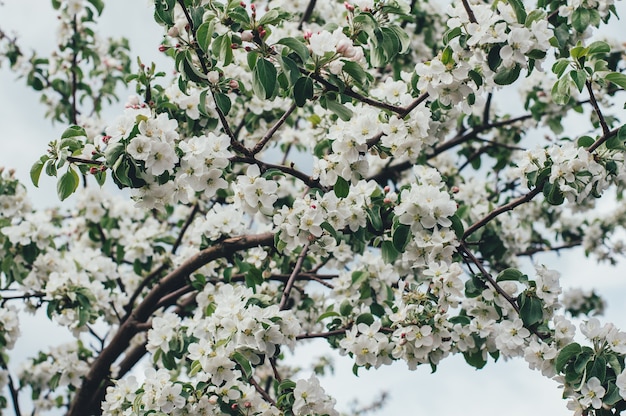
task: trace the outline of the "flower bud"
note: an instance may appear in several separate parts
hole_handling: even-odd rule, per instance
[[[168,46],[161,44],[158,48],[159,52],[164,52],[168,50],[169,48]]]
[[[219,81],[219,73],[216,71],[210,71],[207,75],[207,77],[208,81],[212,84],[217,84]]]
[[[250,30],[246,30],[241,33],[241,37],[242,41],[249,42],[251,42],[253,39],[253,32]]]
[[[167,35],[174,38],[179,36],[179,29],[175,26],[173,26],[168,30]]]
[[[208,400],[211,405],[214,405],[218,403],[218,396],[216,395],[211,395]]]

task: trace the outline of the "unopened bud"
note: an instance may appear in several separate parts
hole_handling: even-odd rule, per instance
[[[235,403],[231,405],[231,409],[233,410],[237,410],[239,406],[237,405],[239,404]]]
[[[239,45],[235,43],[232,43],[230,47],[234,50],[239,48]]]
[[[167,35],[174,38],[179,36],[179,30],[176,26],[173,26],[168,30]]]
[[[241,37],[242,41],[249,42],[251,42],[253,39],[253,32],[250,30],[246,30],[241,33]]]
[[[219,73],[216,71],[211,71],[207,74],[207,78],[210,83],[215,84],[219,82]]]
[[[349,3],[348,2],[344,2],[344,6],[347,10],[351,12],[355,10],[355,7]]]
[[[234,90],[239,89],[239,83],[235,80],[230,80],[229,83],[230,88]]]
[[[164,45],[158,45],[160,46],[158,48],[159,52],[164,52],[168,50],[169,48],[168,46]]]
[[[390,186],[387,185],[387,187],[386,185],[383,189],[385,193],[386,193],[390,192],[390,188],[391,190]]]
[[[460,190],[461,189],[457,186],[453,186],[451,189],[451,192],[454,193],[458,193]]]
[[[211,395],[208,400],[211,405],[214,405],[218,403],[218,396],[216,395]]]
[[[249,409],[249,408],[253,407],[252,406],[251,402],[247,401],[245,402],[244,403],[244,407]]]
[[[92,174],[96,174],[98,172],[98,168],[96,167],[92,167],[89,169],[89,173]]]

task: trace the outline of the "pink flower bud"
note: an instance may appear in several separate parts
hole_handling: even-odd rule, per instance
[[[168,46],[164,45],[158,45],[160,46],[158,48],[159,52],[164,52],[168,50],[169,48]]]
[[[239,83],[235,80],[230,80],[229,83],[230,88],[234,90],[235,90],[239,89]]]

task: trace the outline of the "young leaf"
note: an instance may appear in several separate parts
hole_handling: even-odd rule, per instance
[[[350,185],[349,184],[343,177],[339,176],[338,177],[333,189],[335,194],[338,198],[344,198],[348,196],[349,192]]]
[[[65,200],[68,197],[76,190],[80,182],[79,177],[75,170],[70,168],[68,171],[59,178],[57,185],[57,192],[59,197],[61,201]]]
[[[615,72],[611,72],[613,73],[610,73],[605,76],[605,80],[615,84],[622,88],[626,90],[626,75],[621,73]]]
[[[214,93],[215,100],[218,107],[223,113],[224,115],[228,115],[229,112],[231,108],[231,101],[228,95],[224,94],[220,92],[215,92],[217,93]]]
[[[298,107],[303,107],[308,99],[313,98],[314,91],[313,90],[313,82],[311,78],[306,77],[302,77],[295,82],[293,90],[293,94],[295,102]]]
[[[268,99],[272,97],[277,80],[277,71],[273,64],[265,58],[262,58],[257,61],[253,71],[253,90],[258,97],[262,99]]]
[[[30,175],[32,183],[38,188],[38,184],[40,176],[44,166],[45,162],[49,160],[48,156],[44,155],[39,160],[34,163],[30,170]]]
[[[302,42],[292,37],[287,37],[279,40],[275,43],[283,45],[293,50],[300,58],[303,63],[307,61],[309,57],[309,51],[306,45]]]

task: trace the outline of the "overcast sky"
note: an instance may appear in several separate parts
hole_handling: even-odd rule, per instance
[[[460,357],[444,360],[434,375],[429,374],[431,368],[423,367],[411,373],[402,362],[374,371],[362,370],[358,379],[351,374],[352,360],[337,359],[336,377],[323,379],[323,386],[338,399],[343,409],[353,397],[359,397],[366,402],[374,398],[382,388],[391,395],[388,405],[381,414],[416,415],[422,414],[437,415],[461,414],[466,416],[489,415],[525,416],[531,414],[559,416],[569,415],[556,383],[529,369],[523,360],[514,360],[509,362],[489,363],[485,369],[477,371],[466,365]],[[46,151],[46,144],[59,136],[66,126],[51,123],[43,118],[44,111],[37,94],[24,87],[24,83],[8,71],[5,66],[0,71],[0,165],[15,168],[18,175],[29,188],[31,197],[37,206],[58,206],[54,181],[42,176],[40,188],[35,191],[28,178],[29,169],[33,162]],[[610,302],[604,320],[613,322],[626,330],[626,307],[623,298],[626,285],[623,264],[619,268],[600,267],[584,259],[580,250],[573,250],[558,258],[553,254],[536,257],[539,261],[562,272],[564,286],[595,287]],[[135,54],[139,54],[144,62],[155,60],[162,63],[157,52],[161,31],[153,21],[145,0],[120,1],[107,1],[100,34],[105,35],[121,35],[129,38]],[[0,6],[0,28],[9,32],[16,31],[20,36],[20,42],[26,50],[33,48],[44,55],[54,47],[56,18],[47,0],[4,0],[4,6]],[[24,336],[16,348],[20,356],[31,355],[44,346],[40,321],[46,318],[25,318],[23,328]],[[327,349],[322,341],[300,348],[298,361]],[[111,121],[119,110],[113,109],[106,113]],[[169,66],[160,68],[169,72]]]

